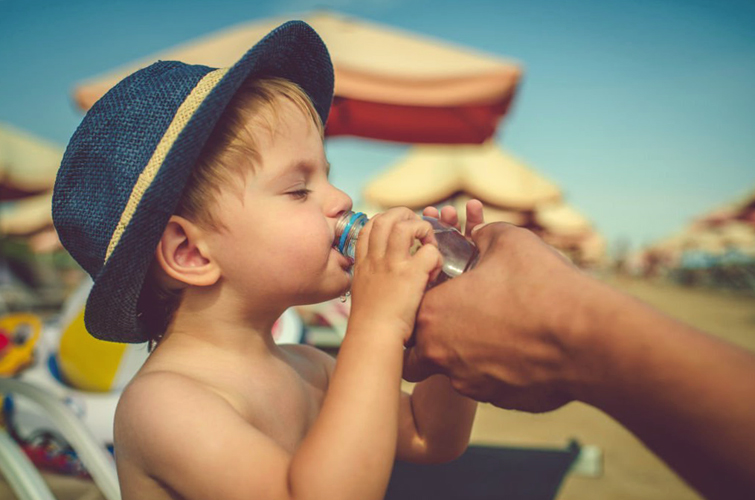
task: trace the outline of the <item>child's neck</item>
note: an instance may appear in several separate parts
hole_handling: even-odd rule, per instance
[[[285,307],[275,307],[261,302],[256,308],[253,300],[241,300],[219,290],[201,289],[187,289],[161,344],[166,342],[199,345],[204,345],[214,350],[229,352],[244,356],[265,354],[275,350],[275,344],[272,337],[272,328],[275,322],[285,310]]]

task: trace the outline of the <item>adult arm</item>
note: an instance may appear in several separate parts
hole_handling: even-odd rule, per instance
[[[575,399],[600,408],[625,426],[699,491],[710,498],[750,498],[755,486],[755,356],[686,325],[581,273],[531,232],[505,224],[490,224],[472,235],[483,254],[477,268],[425,294],[416,325],[416,345],[405,353],[405,378],[416,381],[434,372],[449,375],[455,388],[465,395],[502,407],[537,412],[552,410]]]

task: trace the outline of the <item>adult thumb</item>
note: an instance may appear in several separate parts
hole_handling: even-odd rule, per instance
[[[471,237],[481,253],[485,253],[491,245],[493,245],[497,239],[506,233],[517,229],[517,227],[511,224],[504,222],[492,222],[477,226],[472,230]]]
[[[403,372],[402,377],[409,382],[419,382],[438,372],[432,367],[430,363],[420,357],[417,347],[409,347],[404,350]]]

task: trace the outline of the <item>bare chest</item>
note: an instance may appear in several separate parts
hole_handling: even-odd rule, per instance
[[[253,425],[291,453],[296,450],[319,414],[324,396],[324,390],[313,386],[300,379],[294,379],[288,383],[277,387],[271,386],[250,396],[248,401],[251,410],[245,417]]]
[[[311,370],[309,366],[304,367],[286,365],[263,371],[256,376],[234,380],[232,385],[226,386],[223,395],[247,422],[272,439],[286,450],[292,453],[296,450],[319,414],[327,387],[327,377],[318,369]]]

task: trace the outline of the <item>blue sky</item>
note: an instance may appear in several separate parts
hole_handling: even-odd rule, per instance
[[[562,187],[569,202],[586,215],[611,242],[627,237],[635,247],[681,229],[691,218],[755,189],[755,2],[732,0],[609,0],[553,1],[341,0],[312,2],[307,0],[208,1],[0,0],[0,120],[64,145],[82,117],[69,99],[75,83],[165,48],[236,23],[268,16],[300,13],[324,7],[522,61],[526,75],[512,112],[496,138],[507,148]],[[334,139],[328,146],[334,182],[358,199],[361,186],[406,151],[404,147],[355,139]]]

